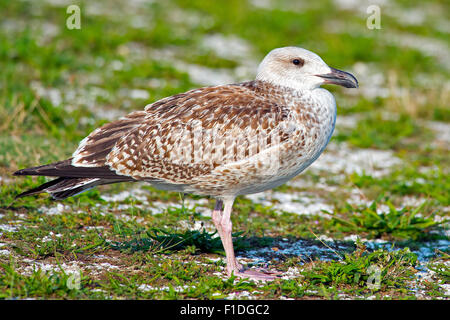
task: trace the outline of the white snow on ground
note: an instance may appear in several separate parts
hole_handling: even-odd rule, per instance
[[[181,198],[176,202],[148,201],[148,191],[139,187],[142,185],[137,182],[137,186],[129,190],[127,190],[114,194],[101,194],[102,199],[115,205],[115,208],[119,210],[126,210],[135,207],[144,210],[148,210],[155,214],[160,214],[165,212],[171,208],[181,209],[183,206],[183,202]],[[211,209],[207,207],[211,200],[205,198],[195,199],[197,200],[192,199],[187,196],[184,200],[184,206],[186,209],[190,209],[194,207],[196,212],[203,216],[211,216]],[[141,202],[142,204],[117,204],[115,203],[124,201],[129,198],[135,199]]]
[[[197,200],[189,199],[185,199],[184,206],[187,209],[194,208],[192,207],[196,206],[195,211],[203,216],[211,216],[211,209],[205,206],[209,200],[207,199],[201,199]],[[183,207],[182,200],[178,202],[163,202],[155,201],[150,203],[151,207],[149,208],[154,214],[163,213],[172,208],[180,209]]]
[[[119,108],[108,108],[104,107],[104,103],[99,103],[98,100],[107,101],[113,101],[117,98],[101,87],[94,85],[97,81],[94,79],[86,79],[88,86],[76,88],[68,87],[63,90],[59,88],[44,87],[42,83],[38,81],[32,81],[30,86],[38,96],[48,99],[56,107],[63,107],[69,111],[71,111],[81,106],[86,106],[93,112],[94,112],[97,118],[111,120],[109,121],[116,120],[127,113]],[[149,93],[145,90],[139,89],[122,89],[118,91],[118,96],[124,98],[148,100],[150,97]],[[94,119],[87,118],[80,120],[85,123],[93,123]]]
[[[36,38],[36,43],[37,41],[38,46],[44,47],[45,46],[52,41],[54,37],[60,34],[60,28],[58,25],[45,21],[47,22],[43,22],[40,26],[35,26],[36,29],[40,31]]]
[[[385,6],[390,2],[387,0],[333,0],[334,4],[338,9],[345,10],[352,10],[359,11],[363,13],[366,13],[367,8],[371,5],[376,5],[380,7]]]
[[[266,247],[249,250],[238,254],[238,259],[251,259],[250,262],[262,264],[267,263],[273,258],[289,256],[301,256],[305,262],[309,262],[311,257],[316,256],[322,261],[336,260],[343,256],[342,250],[351,245],[347,242],[354,242],[358,239],[371,250],[376,250],[381,248],[390,251],[400,249],[396,243],[380,239],[370,240],[361,238],[357,235],[346,236],[343,241],[324,237],[319,242],[315,242],[307,240],[298,240],[294,242],[283,240],[278,242],[270,247]],[[410,250],[417,255],[419,261],[426,262],[435,256],[437,250],[446,251],[450,245],[450,240],[441,240],[424,241],[419,248]]]
[[[336,126],[335,130],[338,129],[342,128],[349,129],[355,128],[358,122],[362,118],[362,114],[353,114],[349,115],[339,115],[336,119]],[[336,130],[335,133],[333,134],[336,134]]]
[[[201,46],[212,51],[221,58],[233,60],[238,63],[237,67],[231,70],[227,69],[220,71],[222,72],[229,71],[227,76],[231,77],[228,82],[223,82],[218,84],[223,84],[247,80],[253,79],[256,75],[256,71],[260,61],[255,58],[253,47],[247,41],[236,36],[227,36],[220,34],[212,34],[204,37],[202,41]]]
[[[394,156],[393,152],[389,150],[363,149],[351,148],[345,143],[338,144],[330,143],[325,152],[307,169],[319,174],[325,172],[329,177],[332,176],[338,181],[342,180],[349,174],[353,173],[370,175],[374,177],[380,177],[389,174],[393,166],[401,164],[401,160]],[[257,203],[267,206],[272,206],[276,210],[300,214],[320,214],[323,210],[333,212],[333,207],[324,200],[317,196],[306,192],[293,192],[285,193],[269,190],[258,194],[246,195],[246,197]],[[336,192],[338,187],[327,185],[324,179],[318,183],[313,183],[301,179],[301,177],[290,181],[287,184],[292,187],[321,189],[331,192]],[[355,204],[368,204],[367,200],[362,193],[355,189],[349,201]],[[349,117],[343,121],[343,125],[352,126],[358,120]],[[377,209],[381,212],[386,211],[387,207],[381,206]],[[277,201],[274,204],[272,200]]]
[[[142,47],[142,45],[133,43],[128,43],[121,46],[121,51],[127,52],[127,60],[134,61],[149,59],[169,63],[177,69],[188,74],[192,82],[202,86],[216,85],[220,85],[247,80],[254,78],[259,61],[252,55],[253,50],[250,44],[243,39],[233,36],[227,36],[220,34],[211,34],[204,37],[199,45],[204,50],[210,50],[220,57],[233,60],[239,65],[235,68],[211,68],[204,66],[185,62],[181,59],[185,53],[180,51],[180,48],[173,46],[159,49]]]
[[[148,91],[143,89],[129,89],[123,88],[119,90],[119,96],[124,97],[128,97],[134,100],[138,100],[139,99],[144,100],[148,100],[150,97],[150,95]]]
[[[60,263],[59,265],[30,259],[25,259],[21,262],[28,264],[20,269],[21,274],[29,275],[35,270],[41,270],[45,272],[58,272],[62,269],[66,274],[79,274],[80,270],[89,270],[93,274],[100,274],[105,271],[119,270],[119,267],[106,262],[96,262],[87,264],[80,261],[71,261]]]
[[[149,292],[168,291],[172,290],[179,293],[186,292],[196,288],[196,286],[191,286],[187,285],[171,287],[165,286],[159,287],[155,287],[147,284],[143,284],[138,286],[138,290],[145,292]],[[225,299],[233,300],[234,299],[250,299],[248,300],[256,299],[255,294],[261,293],[263,292],[254,291],[251,293],[247,291],[240,291],[238,292],[234,292],[225,297]],[[212,295],[215,296],[219,296],[223,293],[218,292]]]
[[[300,272],[299,268],[295,267],[291,267],[283,274],[282,279],[287,280],[295,278],[300,276]]]
[[[321,242],[305,240],[298,240],[294,242],[283,239],[275,244],[276,247],[267,247],[250,250],[238,254],[237,260],[244,265],[265,265],[273,259],[283,259],[287,256],[300,256],[305,264],[317,258],[322,261],[336,260],[340,259],[344,254],[344,250],[351,244],[340,241],[336,241],[324,238]],[[23,262],[29,265],[21,268],[21,273],[30,275],[33,270],[39,269],[45,272],[59,272],[62,268],[66,274],[79,274],[80,270],[87,270],[94,274],[99,274],[105,271],[117,270],[121,267],[105,262],[87,263],[76,261],[65,262],[59,265],[29,259],[24,259]],[[446,250],[450,244],[449,240],[426,241],[423,246],[411,251],[418,255],[419,264],[416,268],[420,271],[415,275],[415,280],[420,286],[412,286],[416,292],[417,297],[424,298],[421,288],[424,281],[429,281],[436,282],[433,279],[435,272],[427,268],[428,260],[435,256],[435,249],[442,250]],[[375,250],[381,248],[388,250],[398,250],[398,248],[390,242],[379,239],[375,240],[359,239],[370,249]],[[257,290],[251,293],[247,291],[231,293],[224,299],[237,299],[241,298],[252,299],[258,294]],[[281,277],[286,280],[300,276],[301,268],[301,264],[297,267],[292,267]],[[141,284],[138,289],[145,292],[158,291],[168,291],[172,289],[166,286],[160,287],[155,287],[145,284]],[[185,292],[195,288],[195,286],[184,285],[171,288],[176,292]],[[444,283],[440,283],[440,287],[449,295],[449,285]],[[354,242],[359,237],[356,235],[352,235],[343,240]],[[4,254],[9,255],[9,250],[0,250],[0,255]],[[223,258],[210,258],[211,264]],[[223,272],[220,272],[216,275],[225,280]],[[98,259],[108,258],[104,256],[97,256]],[[450,262],[446,262],[447,267]]]
[[[271,0],[249,0],[250,4],[255,7],[257,8],[264,9],[273,9],[273,1]]]
[[[349,204],[357,206],[363,206],[370,207],[373,203],[374,200],[369,199],[364,195],[360,189],[353,189],[350,191],[350,195],[346,200]],[[396,207],[396,210],[401,210],[407,207],[417,207],[421,206],[425,202],[429,200],[429,199],[417,197],[409,196],[405,196],[401,198],[401,201],[397,201],[402,204]],[[377,204],[377,208],[376,212],[379,214],[383,213],[387,213],[391,210],[387,205],[383,204]],[[435,220],[438,221],[443,218],[440,215],[435,216]],[[417,217],[421,216],[420,213],[416,214]],[[444,212],[447,208],[443,208]]]
[[[190,290],[188,289],[194,289],[197,287],[195,286],[190,286],[186,285],[173,287],[171,288],[167,286],[158,287],[154,287],[150,285],[146,284],[143,284],[138,287],[138,290],[145,292],[158,291],[170,291],[171,289],[176,292],[185,292]]]
[[[230,59],[238,61],[252,57],[253,53],[253,49],[251,45],[246,41],[234,35],[230,36],[226,36],[221,34],[211,34],[207,35],[202,39],[201,46],[212,51],[219,57],[226,59]]]
[[[181,198],[177,202],[148,201],[148,191],[137,186],[134,188],[117,193],[107,194],[108,193],[101,194],[101,198],[110,203],[106,206],[101,204],[96,204],[100,214],[103,214],[112,208],[119,211],[123,211],[135,208],[156,214],[162,214],[173,208],[178,210],[183,208],[183,202]],[[213,200],[206,198],[192,199],[187,196],[184,201],[184,208],[191,211],[195,206],[195,212],[203,216],[210,217],[212,211],[208,206]],[[55,206],[51,207],[42,206],[38,211],[47,215],[59,215],[70,212],[75,212],[79,213],[83,211],[74,211],[73,207],[58,202]],[[144,218],[131,215],[128,213],[119,213],[118,218],[126,221],[135,220],[138,222],[143,222]],[[195,225],[190,224],[185,221],[179,223],[184,225],[193,230],[200,230],[202,226],[197,221]],[[0,225],[0,232],[4,228],[5,231],[16,231],[16,227],[8,225]],[[128,199],[132,200],[130,204],[119,203]],[[103,227],[91,227],[87,226],[86,230],[101,228]],[[208,224],[206,224],[208,231],[212,230]],[[134,203],[133,200],[139,201],[141,203]]]
[[[5,249],[0,249],[0,256],[10,256],[11,252],[9,250]]]
[[[450,245],[450,240],[435,240],[422,242],[420,247],[418,249],[410,250],[417,255],[419,261],[427,261],[435,256],[436,250],[447,251]],[[362,242],[369,248],[374,250],[382,248],[390,251],[399,249],[395,245],[395,243],[390,242],[379,239],[373,240],[361,239]]]
[[[226,297],[225,299],[230,300],[240,300],[244,299],[249,300],[254,300],[258,298],[253,294],[258,293],[256,290],[251,293],[247,291],[236,291],[238,292],[233,292]]]
[[[414,26],[421,25],[426,21],[427,16],[426,12],[423,7],[419,8],[402,8],[400,11],[399,9],[389,10],[388,14],[393,17],[397,19],[398,21],[404,25],[410,25]]]
[[[0,256],[10,256],[11,254],[11,252],[7,249],[1,249],[6,246],[8,245],[5,243],[0,243]]]
[[[405,33],[391,33],[386,34],[386,40],[390,43],[396,46],[401,46],[413,49],[419,51],[423,54],[437,59],[438,61],[445,69],[450,70],[450,52],[449,48],[448,43],[442,40]]]
[[[332,193],[339,191],[340,187],[326,183],[326,178],[321,176],[317,182],[309,180],[310,179],[304,179],[301,175],[287,182],[286,185],[292,187],[297,188],[308,189],[308,188],[317,190],[321,190],[326,191]]]
[[[64,205],[61,203],[57,203],[56,206],[50,208],[45,206],[38,208],[38,212],[48,215],[59,215],[68,212],[72,212],[73,210],[73,208],[72,207],[68,205]]]
[[[83,264],[82,262],[76,261],[64,262],[59,265],[47,263],[30,259],[25,259],[21,262],[27,263],[28,265],[20,268],[21,270],[20,272],[25,275],[29,275],[35,270],[40,270],[46,272],[59,271],[62,269],[67,274],[79,274],[80,268]]]
[[[315,6],[315,2],[305,1],[296,1],[286,0],[282,1],[278,0],[249,0],[249,3],[256,9],[270,10],[274,10],[288,12],[297,12],[301,13]]]
[[[52,105],[57,107],[61,105],[63,100],[61,90],[56,88],[47,88],[43,87],[41,82],[36,81],[32,81],[30,85],[37,95],[37,96],[45,98],[49,100],[52,104]]]
[[[361,174],[365,173],[374,177],[380,177],[389,174],[390,170],[393,166],[401,164],[401,160],[395,156],[391,150],[361,149],[355,148],[351,148],[345,143],[338,144],[330,143],[325,152],[311,165],[309,170],[318,171],[325,171],[332,174],[350,174],[354,173]]]
[[[191,80],[193,82],[203,86],[208,86],[221,85],[235,82],[235,78],[232,72],[228,69],[214,69],[206,67],[200,65],[190,64],[183,62],[179,61],[172,64],[178,69],[188,73]]]
[[[332,259],[339,259],[339,257],[334,249],[333,250],[323,245],[316,244],[312,244],[312,242],[307,240],[299,240],[294,243],[286,241],[279,242],[276,246],[278,248],[275,250],[271,247],[265,247],[247,251],[237,255],[241,258],[249,258],[253,260],[253,263],[264,264],[269,262],[274,256],[282,258],[286,256],[301,256],[305,262],[309,262],[313,256],[319,256],[322,261],[328,261]]]
[[[443,145],[446,149],[450,149],[450,124],[444,122],[434,121],[428,121],[426,124],[427,127],[434,132],[435,136],[435,143]]]
[[[288,192],[290,193],[274,192],[270,190],[265,192],[247,195],[245,197],[253,201],[253,202],[261,204],[265,206],[272,206],[273,209],[280,212],[287,212],[299,214],[320,214],[322,210],[333,211],[333,206],[324,203],[324,200],[306,192]],[[277,202],[273,204],[272,199]]]
[[[390,91],[387,87],[387,82],[384,74],[379,71],[379,67],[374,65],[361,62],[356,62],[351,71],[355,74],[360,84],[359,90],[355,91],[349,91],[348,94],[353,95],[361,95],[367,98],[372,99],[378,97],[386,98],[390,95]]]
[[[15,226],[10,225],[6,224],[0,224],[0,231],[11,232],[15,232],[17,231],[17,227]],[[2,234],[2,232],[0,232],[0,237]]]
[[[121,269],[119,267],[106,262],[102,262],[104,263],[97,263],[91,264],[88,266],[86,266],[87,268],[88,269],[95,274],[96,273],[98,274],[103,272],[103,271],[107,270],[108,271]]]
[[[58,238],[62,237],[62,234],[56,234],[51,231],[47,236],[44,237],[39,241],[44,242],[50,242],[54,240],[54,238]]]
[[[216,232],[216,229],[212,222],[196,221],[195,220],[193,224],[191,221],[190,221],[180,220],[179,223],[182,229],[194,231],[198,231],[203,232],[201,231],[206,230],[208,232]],[[216,237],[218,236],[217,234]]]
[[[167,16],[168,22],[177,27],[175,31],[180,36],[186,37],[190,37],[189,30],[193,28],[209,28],[214,25],[214,19],[210,15],[204,14],[197,10],[188,10],[177,7],[172,7]]]
[[[104,200],[110,202],[121,202],[131,197],[131,198],[135,198],[135,199],[145,203],[148,203],[146,193],[148,192],[143,189],[138,188],[134,188],[132,189],[123,191],[119,193],[113,194],[102,194],[101,197]]]
[[[440,288],[444,291],[444,296],[450,296],[450,285],[447,283],[442,283],[442,280],[436,277],[436,272],[428,268],[428,262],[420,262],[416,268],[418,271],[415,275],[415,280],[411,281],[410,286],[415,293],[416,297],[420,299],[432,299],[432,297],[427,295],[426,294],[424,289],[427,283],[437,283]],[[446,267],[450,267],[450,261],[444,261],[443,263]],[[432,262],[431,264],[441,263],[443,262],[437,261],[439,262]],[[438,299],[442,299],[442,297],[438,297]]]

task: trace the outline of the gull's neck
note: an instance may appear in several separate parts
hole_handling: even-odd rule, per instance
[[[289,99],[294,99],[298,97],[314,95],[316,89],[323,89],[321,88],[317,88],[311,89],[300,86],[293,85],[292,82],[276,82],[272,81],[264,80],[260,78],[256,78],[254,82],[258,88],[259,87],[258,91],[262,90],[268,92],[272,94],[277,94]]]

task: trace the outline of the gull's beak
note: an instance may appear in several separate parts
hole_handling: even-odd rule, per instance
[[[347,72],[343,71],[333,68],[330,67],[331,71],[330,73],[318,75],[317,76],[322,78],[325,80],[324,84],[334,84],[342,86],[348,88],[358,88],[358,82],[356,78],[351,74]]]

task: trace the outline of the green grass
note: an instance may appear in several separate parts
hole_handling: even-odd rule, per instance
[[[434,272],[442,279],[441,281],[448,284],[450,281],[450,267],[445,262],[450,258],[449,254],[443,253],[442,258],[439,260],[431,262],[428,264],[428,268]]]
[[[152,229],[140,234],[138,238],[133,238],[132,240],[123,242],[115,242],[111,244],[111,248],[119,250],[127,250],[132,252],[137,251],[148,251],[156,253],[171,251],[175,251],[183,249],[188,249],[193,252],[197,252],[214,253],[223,252],[223,248],[219,237],[212,237],[217,233],[208,233],[203,229],[201,232],[197,230],[192,231],[190,230],[179,233],[156,229]]]
[[[417,171],[417,167],[413,166],[404,166],[394,171],[388,176],[377,178],[364,174],[354,174],[349,176],[349,180],[356,186],[364,190],[368,193],[378,194],[383,193],[392,197],[399,196],[419,196],[430,201],[435,201],[447,207],[450,203],[450,182],[447,176],[439,167],[431,170],[425,173]]]
[[[417,256],[406,249],[390,252],[379,250],[372,252],[366,252],[364,247],[360,246],[356,251],[351,254],[346,254],[341,261],[321,262],[313,265],[311,269],[303,272],[304,277],[309,280],[312,285],[318,285],[338,287],[343,286],[354,285],[356,291],[360,288],[373,291],[384,290],[405,285],[405,281],[410,280],[414,272],[413,268],[416,264]]]
[[[334,137],[339,141],[346,141],[357,147],[364,148],[388,149],[413,148],[418,148],[418,144],[423,143],[423,138],[429,136],[429,132],[422,127],[418,126],[416,122],[411,116],[402,114],[396,119],[383,119],[381,113],[370,114],[366,117],[358,121],[357,126],[348,132],[339,133]],[[404,143],[408,141],[407,145]]]
[[[3,275],[0,279],[1,286],[5,289],[0,294],[0,298],[4,299],[7,298],[44,297],[73,299],[83,297],[79,290],[70,289],[67,285],[68,281],[70,281],[70,275],[67,274],[62,270],[58,272],[46,272],[39,269],[32,271],[30,275],[27,276],[20,273],[16,270],[14,260],[9,263],[0,265]]]
[[[450,198],[448,146],[429,121],[449,124],[448,91],[449,68],[438,56],[440,49],[432,50],[431,54],[393,40],[392,36],[417,36],[415,43],[426,39],[445,46],[448,36],[440,27],[449,9],[448,3],[438,0],[426,3],[398,0],[382,6],[382,30],[367,30],[364,10],[342,10],[335,1],[325,0],[300,5],[293,1],[270,1],[269,9],[235,0],[225,2],[173,0],[139,4],[124,1],[102,2],[76,1],[82,12],[80,31],[65,28],[66,8],[49,2],[19,1],[0,1],[0,199],[0,298],[76,299],[224,299],[237,292],[250,292],[257,299],[279,299],[283,297],[298,299],[364,299],[374,295],[376,299],[417,299],[418,285],[413,273],[420,268],[415,256],[406,249],[416,250],[434,245],[434,241],[449,241],[443,231],[448,228],[448,207]],[[134,187],[129,183],[98,188],[60,202],[52,201],[45,195],[14,200],[17,194],[48,180],[41,177],[12,177],[14,170],[69,158],[81,139],[98,126],[159,99],[200,86],[180,65],[197,65],[212,70],[221,69],[241,80],[250,79],[257,70],[247,70],[273,48],[295,44],[316,52],[331,66],[353,72],[360,81],[360,90],[351,90],[326,86],[335,95],[339,116],[356,116],[355,126],[340,127],[330,142],[338,146],[344,144],[350,148],[388,150],[402,162],[384,175],[347,173],[340,175],[311,169],[301,175],[306,187],[279,186],[275,192],[292,194],[306,192],[334,208],[331,213],[281,212],[274,209],[276,198],[269,207],[240,196],[236,201],[232,216],[235,246],[239,255],[245,256],[253,249],[267,250],[266,262],[280,271],[297,270],[298,276],[263,284],[235,279],[223,279],[217,274],[224,274],[223,250],[208,213],[213,207],[213,201],[201,202],[205,197],[189,196],[196,204],[180,208],[174,205],[182,202],[179,194],[158,190],[150,186],[140,186],[145,192],[144,198],[131,195],[123,201],[109,202],[101,198],[103,193],[116,194]],[[426,298],[447,299],[440,285],[448,282],[447,252],[436,252],[433,261],[420,263],[435,273],[434,280],[421,285]],[[239,37],[250,49],[247,57],[225,57],[203,46],[205,36]],[[381,249],[371,251],[342,239],[355,234],[370,241],[381,238],[402,246],[400,251]],[[275,255],[283,243],[291,244],[305,240],[311,255]],[[426,13],[421,24],[404,24],[395,13],[413,8]],[[71,276],[65,269],[75,261],[81,268],[79,287],[71,289],[67,284]],[[367,286],[373,264],[381,269],[381,286],[374,291]],[[146,90],[150,99],[134,99],[127,92],[133,89]],[[371,205],[348,205],[356,191]],[[372,86],[387,89],[388,95],[363,95]],[[335,250],[333,258],[313,252],[315,247]],[[167,211],[151,207],[157,203],[168,205]],[[335,239],[335,243],[323,242],[319,236]],[[194,229],[195,223],[204,225],[204,229]],[[418,200],[405,206],[406,199]],[[389,208],[377,213],[381,205]],[[40,265],[53,266],[46,271]]]
[[[362,206],[358,208],[349,205],[341,212],[337,214],[331,214],[331,219],[329,223],[329,228],[335,228],[343,232],[366,235],[370,238],[375,238],[388,237],[396,239],[402,239],[421,240],[435,236],[431,235],[430,231],[437,228],[441,223],[435,221],[432,214],[426,217],[418,216],[426,206],[426,202],[415,208],[405,208],[398,210],[388,199],[385,203],[389,208],[387,212],[378,213],[377,208],[378,204],[375,200],[370,206]],[[350,218],[342,218],[342,216],[348,217]]]

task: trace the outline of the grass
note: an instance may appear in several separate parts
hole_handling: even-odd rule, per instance
[[[382,192],[393,197],[397,196],[420,195],[422,199],[427,199],[435,201],[445,206],[449,205],[450,188],[449,181],[446,174],[439,169],[433,169],[426,173],[418,172],[416,166],[405,166],[394,171],[388,176],[377,178],[364,174],[354,174],[349,177],[350,181],[356,186],[364,190],[369,193],[374,193],[378,194]]]
[[[73,298],[90,298],[127,296],[131,298],[162,298],[166,299],[181,298],[222,298],[233,291],[259,290],[262,298],[272,298],[278,294],[293,298],[321,297],[332,298],[337,296],[340,291],[344,294],[355,294],[360,297],[368,296],[376,292],[393,292],[401,297],[405,294],[400,291],[396,292],[395,288],[403,286],[415,271],[416,256],[406,249],[392,252],[381,251],[367,252],[364,246],[359,246],[357,250],[344,256],[343,260],[326,262],[314,261],[303,265],[299,278],[284,281],[278,280],[274,282],[260,285],[233,278],[226,280],[206,276],[202,274],[209,269],[217,269],[215,265],[201,266],[191,259],[182,263],[176,259],[156,259],[134,260],[142,271],[127,276],[122,272],[111,271],[104,274],[101,279],[93,280],[91,274],[79,273],[78,287],[67,286],[67,281],[75,281],[64,270],[48,272],[34,270],[27,275],[17,271],[17,264],[13,261],[0,265],[5,275],[2,279],[5,289],[3,297],[27,297],[40,296],[56,298],[60,297]],[[152,274],[150,278],[143,278],[142,273]],[[180,286],[190,288],[179,293]],[[292,260],[287,264],[297,265]],[[155,284],[159,284],[162,289],[158,289]]]
[[[445,253],[443,253],[443,257],[439,260],[432,262],[430,262],[428,268],[434,272],[440,279],[441,277],[441,281],[448,284],[450,281],[450,268],[447,263],[444,263],[449,260],[449,255]]]
[[[315,264],[308,270],[301,273],[313,285],[339,287],[343,287],[351,285],[355,286],[354,290],[363,289],[363,290],[384,291],[388,288],[393,288],[405,285],[405,281],[409,280],[414,272],[417,256],[406,249],[390,252],[379,250],[372,252],[366,252],[364,246],[360,246],[351,254],[346,254],[342,260],[329,262],[320,262]]]
[[[343,232],[367,235],[370,238],[377,238],[386,237],[401,239],[421,240],[432,237],[430,231],[444,222],[436,222],[433,218],[433,214],[426,217],[418,216],[426,206],[426,201],[416,208],[405,208],[398,210],[389,200],[384,203],[388,206],[388,211],[379,213],[377,210],[377,202],[375,201],[369,206],[364,206],[356,208],[348,204],[341,215],[350,218],[342,218],[337,215],[330,214],[331,218],[329,227],[338,229]]]
[[[33,270],[29,276],[25,276],[22,274],[17,272],[14,261],[12,261],[8,264],[2,264],[0,267],[4,275],[0,280],[2,285],[5,289],[1,294],[0,298],[14,298],[19,297],[42,296],[57,298],[61,298],[65,297],[74,299],[80,296],[78,290],[72,290],[66,285],[71,278],[63,270],[51,273],[42,271],[41,269]]]
[[[425,128],[418,126],[413,118],[408,115],[402,114],[396,119],[384,119],[381,113],[374,113],[358,121],[357,126],[348,132],[342,132],[334,137],[339,141],[345,141],[357,147],[364,148],[388,149],[417,148],[418,146],[429,133]],[[408,144],[404,145],[406,141]]]
[[[65,27],[66,7],[52,2],[17,1],[0,3],[0,188],[0,298],[75,299],[209,299],[239,298],[274,299],[367,299],[448,299],[442,284],[448,284],[448,250],[438,243],[448,241],[449,172],[448,143],[444,133],[449,124],[448,91],[449,65],[438,56],[448,37],[442,29],[449,4],[441,1],[421,2],[394,1],[382,5],[382,30],[368,30],[363,8],[340,8],[339,2],[326,0],[311,4],[280,0],[268,1],[266,8],[257,1],[229,1],[225,2],[172,0],[147,3],[118,1],[106,2],[75,1],[81,8],[81,30],[69,30]],[[213,75],[220,71],[237,82],[254,78],[256,65],[270,49],[287,45],[298,45],[315,51],[331,66],[352,72],[360,80],[360,89],[354,91],[328,86],[336,98],[338,109],[337,131],[330,142],[337,148],[344,144],[351,150],[390,151],[401,163],[389,168],[386,174],[308,170],[294,185],[283,185],[276,189],[277,194],[294,195],[293,203],[299,206],[309,197],[334,208],[328,213],[303,210],[279,211],[276,206],[290,200],[266,192],[265,197],[269,204],[239,196],[233,208],[234,243],[239,255],[249,266],[267,264],[292,276],[269,283],[255,283],[244,280],[221,278],[224,272],[223,251],[210,218],[213,202],[198,196],[188,196],[183,207],[180,195],[144,185],[125,184],[101,187],[60,202],[53,201],[43,195],[15,200],[16,194],[47,181],[41,177],[12,177],[13,171],[70,157],[80,140],[97,127],[158,99],[203,85],[195,82],[186,65],[207,68]],[[400,12],[414,8],[425,14],[421,23],[403,23]],[[231,37],[244,43],[238,54],[225,54]],[[380,270],[380,288],[369,288],[374,270]],[[224,41],[223,48],[207,46],[209,35]],[[393,244],[394,248],[369,249],[381,239]],[[103,194],[116,195],[129,191],[129,195],[118,200],[105,200]],[[417,281],[417,270],[427,271],[431,281]],[[134,88],[148,92],[148,99],[132,96]],[[433,259],[425,261],[420,251],[430,248]],[[339,125],[343,115],[355,121],[349,125]],[[350,240],[356,235],[363,239],[368,247]],[[355,193],[368,204],[354,204]],[[305,251],[292,251],[299,242]]]
[[[188,230],[181,233],[171,232],[158,229],[153,229],[147,231],[139,236],[139,238],[133,238],[132,240],[120,243],[119,241],[111,244],[112,249],[135,251],[149,251],[153,253],[157,253],[171,251],[177,251],[183,249],[188,249],[193,253],[197,252],[214,253],[223,252],[223,248],[219,237],[213,237],[216,233],[208,233],[203,229],[201,232],[197,230]]]

